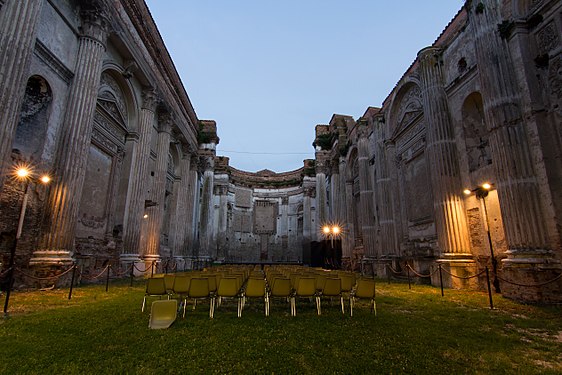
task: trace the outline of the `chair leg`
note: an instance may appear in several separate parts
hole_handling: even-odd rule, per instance
[[[354,302],[353,297],[350,297],[350,315],[352,318],[353,314],[353,308]]]
[[[317,314],[320,315],[321,315],[321,302],[320,297],[316,297],[316,302]]]
[[[213,319],[214,317],[214,304],[215,306],[214,298],[210,298],[209,302],[210,304],[210,311],[209,309],[210,318]]]
[[[377,314],[376,307],[376,303],[374,298],[373,297],[372,303],[373,309],[373,311],[376,317]]]
[[[142,307],[141,308],[141,312],[144,312],[146,300],[146,294],[143,299]]]
[[[186,309],[187,303],[187,298],[185,298],[183,302],[183,318],[185,318]]]
[[[342,315],[345,315],[344,305],[344,301],[343,296],[340,296],[340,300],[342,311]]]

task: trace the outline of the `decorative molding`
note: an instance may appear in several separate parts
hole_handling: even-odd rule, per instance
[[[555,21],[551,21],[535,34],[536,39],[538,48],[540,54],[545,54],[553,50],[558,46],[559,42],[559,38],[556,26],[554,22]]]
[[[65,83],[70,84],[74,76],[74,73],[54,54],[38,39],[36,39],[34,54],[62,79]]]

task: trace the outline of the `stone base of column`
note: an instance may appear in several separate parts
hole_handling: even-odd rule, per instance
[[[477,264],[471,254],[443,254],[443,257],[436,261],[437,264],[433,263],[428,271],[431,273],[431,284],[438,287],[441,285],[441,278],[439,272],[439,265],[441,265],[441,274],[444,288],[461,289],[472,289],[476,290],[486,288],[486,276],[484,274],[479,277],[470,277],[477,275],[479,271]]]
[[[384,256],[380,258],[374,262],[376,275],[381,278],[386,278],[390,275],[392,278],[393,273],[389,266],[396,270],[397,268],[397,262],[399,258],[394,256]]]
[[[502,269],[500,275],[500,283],[503,296],[520,302],[529,303],[540,303],[549,304],[562,302],[562,276],[562,266],[559,260],[553,259],[551,251],[545,250],[513,251],[506,251],[507,258],[502,260]]]
[[[42,280],[31,279],[32,286],[37,288],[58,287],[65,287],[71,284],[72,272],[70,270],[74,264],[74,260],[69,251],[51,251],[42,250],[34,252],[29,263],[31,273],[36,277]]]
[[[351,261],[350,257],[342,257],[341,262],[341,269],[344,270],[351,270]]]
[[[360,262],[360,264],[361,274],[367,276],[372,277],[379,274],[377,274],[377,269],[376,262],[377,264],[377,259],[373,257],[363,257]]]
[[[130,267],[133,267],[133,275],[136,277],[144,275],[139,270],[144,270],[144,265],[140,265],[138,264],[143,263],[140,258],[138,254],[121,254],[119,258],[120,265],[122,269],[126,269],[130,270]]]
[[[141,270],[144,264],[144,272],[141,272],[141,274],[147,277],[150,277],[156,274],[161,272],[160,267],[162,259],[160,255],[156,254],[149,254],[142,257],[141,261],[138,266]]]

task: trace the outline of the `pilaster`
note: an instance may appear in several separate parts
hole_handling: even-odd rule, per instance
[[[140,244],[142,221],[145,210],[145,206],[148,176],[148,166],[150,155],[150,145],[153,126],[155,119],[155,110],[159,99],[152,88],[146,88],[142,93],[142,104],[139,118],[138,131],[138,140],[133,147],[133,151],[125,211],[123,242],[123,253],[121,256],[122,261],[138,260],[140,255]]]
[[[89,149],[98,90],[101,75],[102,61],[109,25],[106,17],[102,9],[98,7],[81,11],[82,25],[74,78],[69,93],[65,116],[60,135],[57,152],[54,185],[50,190],[49,205],[51,212],[51,218],[42,240],[42,250],[37,257],[31,259],[30,264],[42,263],[48,253],[53,252],[59,260],[61,252],[67,252],[69,262],[74,248],[75,230],[84,181]]]
[[[0,125],[0,174],[0,190],[3,185],[3,179],[9,166],[12,145],[20,115],[20,110],[24,97],[29,66],[35,42],[38,19],[43,5],[44,0],[19,0],[17,1],[9,1],[4,4],[0,13]]]
[[[152,188],[150,194],[150,199],[154,204],[146,209],[147,217],[146,250],[144,254],[144,258],[154,260],[160,258],[160,240],[164,215],[165,194],[169,151],[172,128],[174,121],[173,117],[171,113],[165,113],[160,116],[156,152],[156,160]]]
[[[369,156],[368,123],[364,120],[360,120],[359,125],[359,137],[357,142],[358,154],[359,183],[360,191],[360,210],[359,214],[361,218],[360,222],[362,227],[362,232],[364,256],[371,259],[380,256],[380,248],[377,253],[375,234],[375,225],[373,205],[374,195],[371,176],[369,169]]]

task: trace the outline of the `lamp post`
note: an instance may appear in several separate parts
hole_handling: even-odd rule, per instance
[[[486,199],[490,190],[493,186],[489,183],[484,183],[478,187],[474,189],[465,189],[464,192],[467,195],[474,193],[477,199],[481,200],[483,205],[483,211],[485,222],[486,227],[485,227],[491,256],[493,275],[494,273],[493,283],[496,293],[501,293],[501,291],[498,277],[497,276],[497,260],[494,254],[493,244],[491,237],[489,219],[487,210]]]
[[[340,235],[341,231],[341,228],[337,225],[325,225],[322,227],[322,231],[324,235],[325,236],[331,240],[331,248],[333,248],[334,238],[336,238]]]
[[[8,286],[3,310],[5,317],[8,313],[9,300],[10,296],[14,277],[14,269],[15,257],[18,241],[21,236],[23,230],[23,226],[27,205],[29,194],[29,184],[37,181],[46,185],[51,182],[51,178],[46,174],[40,176],[36,179],[30,167],[26,165],[21,165],[15,167],[14,177],[18,180],[24,183],[24,193],[21,206],[16,234],[10,254],[8,270],[9,270],[8,277]]]

